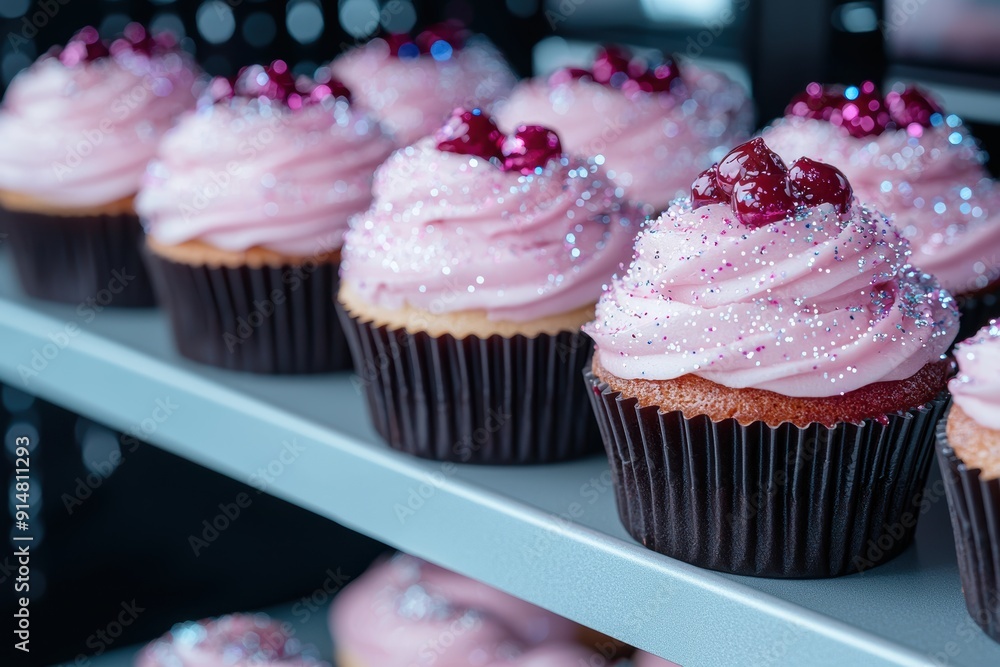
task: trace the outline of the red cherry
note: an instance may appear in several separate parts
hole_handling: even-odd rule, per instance
[[[718,166],[717,182],[721,191],[727,195],[733,192],[733,188],[737,182],[760,173],[769,173],[784,176],[787,169],[780,157],[767,146],[763,139],[758,137],[738,146],[730,151],[722,160]]]
[[[796,203],[786,174],[782,172],[771,172],[764,171],[754,174],[749,174],[735,184],[732,192],[731,205],[739,221],[748,227],[757,228],[786,218],[795,211]]]
[[[692,211],[710,204],[721,203],[728,203],[729,199],[720,189],[717,181],[718,171],[718,164],[713,164],[712,166],[701,173],[692,184],[691,189],[691,197]]]
[[[503,159],[502,146],[504,136],[490,116],[478,108],[472,109],[455,108],[446,124],[437,133],[437,148],[442,151],[477,156],[487,160],[494,158]]]
[[[69,68],[83,62],[90,62],[109,55],[109,50],[104,42],[100,38],[98,31],[91,26],[86,26],[76,33],[61,51],[59,55],[60,61]]]
[[[551,129],[536,125],[521,125],[517,130],[503,145],[503,170],[508,171],[518,171],[525,175],[532,173],[538,168],[543,168],[549,160],[560,155],[562,151],[561,143],[557,134]]]
[[[622,47],[615,45],[605,45],[598,52],[594,59],[592,70],[593,79],[599,83],[619,86],[630,77],[629,69],[632,58],[631,53]]]
[[[852,136],[859,138],[880,135],[886,128],[890,119],[875,84],[870,81],[865,81],[857,90],[857,95],[852,99],[845,97],[840,109],[831,116],[830,121],[845,127]]]
[[[554,86],[561,85],[576,80],[587,78],[593,78],[592,71],[578,68],[562,68],[552,73],[549,78],[549,85]]]
[[[831,165],[813,160],[807,157],[801,157],[792,164],[787,175],[793,192],[802,203],[811,206],[816,206],[822,203],[829,203],[834,205],[837,211],[843,213],[848,210],[853,196],[852,187],[843,173]]]
[[[428,27],[416,36],[415,41],[422,53],[430,53],[432,45],[439,41],[447,42],[454,50],[461,49],[468,37],[468,31],[460,21],[453,20],[435,24]]]
[[[661,93],[670,91],[674,82],[680,77],[680,73],[676,65],[671,59],[667,60],[654,68],[650,68],[645,71],[634,78],[641,90],[648,92]]]
[[[818,83],[814,82],[808,85],[805,91],[793,97],[784,113],[790,115],[816,119],[829,120],[832,114],[842,106],[844,99],[842,90],[832,87],[825,87]]]
[[[409,34],[403,33],[394,33],[388,35],[383,38],[389,46],[389,52],[391,56],[399,58],[414,58],[419,56],[420,52],[419,48],[414,40]]]
[[[301,106],[301,97],[297,88],[295,79],[286,63],[281,60],[275,60],[268,66],[253,65],[242,68],[237,76],[233,87],[236,95],[248,98],[265,98],[285,103],[296,108]]]
[[[942,113],[942,109],[930,95],[923,90],[915,86],[906,87],[902,92],[891,91],[886,95],[885,100],[891,119],[904,129],[914,123],[927,128],[931,125],[931,115]]]

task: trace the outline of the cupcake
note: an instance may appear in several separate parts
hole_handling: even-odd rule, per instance
[[[570,621],[477,582],[406,555],[399,555],[377,564],[338,595],[331,609],[330,619],[338,667],[409,667],[415,664],[475,665],[479,667],[577,667],[603,657],[584,645],[593,633]]]
[[[506,96],[515,82],[515,77],[503,57],[485,37],[471,34],[458,23],[453,21],[431,26],[417,35],[395,34],[373,40],[341,55],[330,64],[332,74],[352,89],[359,102],[374,112],[401,145],[407,145],[437,130],[456,106],[477,106],[488,110],[495,101]]]
[[[637,651],[632,658],[633,667],[680,667],[674,663],[643,651]]]
[[[775,577],[829,577],[865,569],[894,557],[910,543],[933,446],[934,426],[946,403],[942,396],[950,366],[943,356],[958,329],[954,300],[930,277],[907,266],[907,244],[883,215],[858,203],[838,169],[804,157],[788,166],[758,138],[740,146],[695,180],[690,200],[678,202],[637,236],[634,263],[599,300],[595,321],[584,328],[597,343],[592,368],[586,375],[611,464],[620,517],[631,534],[649,548],[699,566],[739,574]]]
[[[281,623],[262,614],[236,614],[213,619],[177,624],[164,636],[151,643],[140,652],[135,661],[135,667],[246,667],[272,665],[284,667],[329,667],[329,663],[318,658],[316,650],[311,646],[304,646],[294,635],[294,630],[289,623]]]
[[[376,172],[373,207],[353,221],[346,238],[339,296],[341,314],[376,429],[392,447],[426,458],[477,463],[534,463],[570,459],[600,450],[596,424],[585,418],[586,392],[578,380],[592,347],[579,328],[590,319],[603,285],[629,256],[637,225],[636,212],[620,200],[595,162],[563,154],[557,134],[545,128],[527,125],[506,138],[484,111],[458,109],[441,131],[393,154]]]
[[[663,210],[674,198],[688,194],[691,176],[721,158],[734,145],[747,138],[752,127],[752,108],[744,89],[720,73],[668,59],[652,64],[620,47],[607,46],[598,51],[591,69],[561,69],[546,79],[527,80],[517,85],[506,103],[497,111],[497,120],[502,130],[510,131],[525,123],[545,125],[558,132],[568,153],[601,156],[610,178],[625,188],[630,198],[649,204],[657,211]]]
[[[131,23],[109,48],[94,28],[84,28],[63,48],[51,50],[12,80],[0,109],[0,226],[8,235],[22,288],[33,297],[63,302],[107,306],[148,306],[154,304],[153,293],[140,254],[142,231],[132,204],[148,161],[152,157],[163,134],[181,112],[194,106],[196,75],[191,59],[177,49],[171,35],[150,36],[140,25]]]
[[[342,238],[350,216],[370,206],[372,173],[394,147],[375,120],[351,105],[349,91],[336,81],[295,80],[282,60],[269,65],[245,67],[232,86],[226,79],[214,79],[209,97],[197,112],[185,115],[165,138],[138,197],[137,207],[147,231],[148,262],[161,301],[168,311],[178,349],[189,359],[230,369],[263,373],[319,373],[348,367],[350,358],[333,309]]]
[[[970,615],[991,638],[1000,643],[1000,408],[1000,326],[993,320],[972,338],[957,345],[955,352],[959,373],[948,385],[954,401],[948,415],[938,428],[938,459],[943,475],[955,539],[963,591]]]
[[[894,88],[883,97],[870,81],[858,87],[823,86],[813,83],[789,105],[786,115],[763,133],[765,140],[785,159],[804,154],[839,167],[849,179],[859,199],[888,214],[912,248],[911,263],[934,276],[955,296],[963,316],[960,339],[973,333],[1000,311],[1000,189],[985,171],[986,156],[956,115],[947,115],[930,95],[916,87]]]

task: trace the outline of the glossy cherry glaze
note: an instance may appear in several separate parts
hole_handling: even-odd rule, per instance
[[[739,221],[748,227],[755,228],[791,217],[801,207],[832,204],[839,213],[847,212],[854,193],[845,176],[835,167],[805,157],[797,159],[789,169],[761,138],[755,138],[731,150],[719,163],[701,173],[692,184],[691,205],[694,210],[710,204],[729,204]]]
[[[457,108],[437,135],[437,148],[442,151],[476,156],[488,161],[496,160],[496,164],[505,171],[516,171],[526,175],[545,167],[548,161],[561,155],[563,150],[558,136],[551,128],[535,125],[522,125],[510,136],[504,135],[489,115],[478,108],[471,109]]]
[[[826,86],[816,83],[809,84],[804,92],[794,97],[786,109],[788,115],[825,120],[842,127],[853,136],[860,138],[879,135],[888,130],[905,129],[915,124],[924,127],[931,127],[933,115],[942,113],[940,106],[924,91],[914,86],[907,87],[901,91],[890,91],[883,98],[873,82],[865,81],[859,86]]]

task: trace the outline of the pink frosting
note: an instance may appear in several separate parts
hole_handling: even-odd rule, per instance
[[[46,56],[14,78],[6,93],[0,116],[0,189],[26,194],[60,207],[98,206],[136,194],[148,161],[153,157],[160,139],[179,113],[194,106],[196,78],[191,60],[177,51],[150,58],[129,52],[115,57],[107,57],[67,67],[57,58]]]
[[[609,176],[625,188],[630,197],[662,210],[674,199],[689,192],[693,175],[714,163],[750,132],[752,120],[751,104],[742,88],[720,74],[685,64],[682,70],[684,86],[669,93],[643,93],[630,97],[621,91],[586,79],[578,79],[556,84],[538,79],[523,82],[516,87],[508,100],[497,112],[497,123],[507,132],[522,124],[539,124],[554,128],[559,134],[568,153],[589,156],[601,155]]]
[[[596,656],[577,643],[581,627],[575,623],[474,581],[409,556],[397,555],[372,567],[369,571],[339,594],[332,607],[330,619],[335,642],[340,650],[364,664],[379,667],[409,667],[415,664],[433,664],[438,667],[578,667]]]
[[[636,256],[627,274],[616,280],[598,304],[596,321],[584,328],[595,340],[601,365],[619,377],[664,380],[694,374],[730,388],[751,387],[799,397],[827,397],[877,382],[906,379],[945,352],[958,330],[955,302],[932,278],[907,270],[907,244],[884,216],[854,204],[845,216],[838,217],[829,204],[802,210],[794,218],[752,229],[740,224],[727,204],[714,204],[692,211],[687,201],[676,204],[636,237]]]
[[[672,662],[642,651],[637,651],[632,660],[634,667],[681,667]]]
[[[348,104],[345,99],[329,96],[322,102],[294,110],[266,99],[237,98],[207,106],[184,117],[163,142],[156,161],[151,164],[136,206],[150,235],[166,245],[197,239],[224,250],[243,251],[257,246],[294,256],[308,256],[340,247],[349,217],[370,205],[373,170],[392,152],[393,144],[372,118]]]
[[[329,663],[316,658],[313,647],[303,647],[300,641],[294,637],[294,630],[290,624],[282,624],[262,614],[237,614],[218,618],[175,625],[168,634],[148,645],[138,656],[135,662],[135,667],[261,667],[267,665],[286,667],[329,667]]]
[[[980,425],[989,429],[1000,430],[1000,327],[995,319],[973,337],[957,345],[954,353],[959,367],[959,374],[948,383],[955,404]]]
[[[806,155],[838,166],[850,180],[859,199],[889,214],[912,248],[912,264],[937,277],[943,286],[957,295],[977,291],[1000,277],[1000,190],[984,169],[985,156],[956,116],[946,116],[937,126],[914,129],[919,135],[903,130],[890,130],[873,137],[855,138],[842,128],[825,121],[791,116],[781,119],[762,133],[768,144],[785,159]]]
[[[456,49],[448,59],[440,61],[427,54],[404,60],[390,55],[387,43],[381,39],[376,39],[363,46],[351,50],[336,58],[330,65],[333,74],[350,88],[359,101],[375,113],[400,144],[407,145],[435,131],[454,108],[478,106],[489,110],[494,101],[507,95],[515,82],[515,77],[499,52],[484,38],[474,37],[462,48]]]
[[[565,156],[550,160],[544,169],[526,176],[502,169],[482,158],[437,150],[435,138],[429,137],[393,154],[378,170],[374,186],[375,201],[371,209],[353,221],[346,239],[342,277],[367,302],[394,309],[406,304],[435,313],[483,309],[493,320],[526,321],[571,311],[596,301],[604,284],[629,256],[639,213],[620,200],[618,191],[606,182],[603,172],[594,163]]]

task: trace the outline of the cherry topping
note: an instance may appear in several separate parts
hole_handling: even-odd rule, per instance
[[[648,92],[660,93],[661,92],[670,92],[673,84],[680,76],[679,70],[673,60],[668,59],[654,68],[648,69],[632,79],[637,82],[639,89]]]
[[[867,81],[856,87],[843,88],[810,83],[805,92],[794,97],[785,112],[789,115],[826,120],[834,124],[842,126],[853,136],[860,138],[879,135],[888,129],[912,129],[915,124],[921,127],[930,127],[932,115],[942,113],[941,108],[928,94],[916,87],[909,87],[900,92],[892,90],[881,99],[874,83]]]
[[[316,103],[331,96],[342,97],[350,102],[351,96],[349,89],[340,81],[330,77],[314,81],[303,78],[297,80],[283,60],[275,60],[269,66],[253,65],[242,68],[235,79],[230,81],[222,77],[216,77],[210,84],[208,93],[213,101],[223,101],[237,96],[248,99],[266,99],[281,103],[293,110]]]
[[[734,186],[732,193],[732,207],[741,223],[749,227],[755,228],[784,219],[796,209],[796,203],[785,172],[774,172],[762,171],[739,180]]]
[[[445,125],[437,134],[437,148],[442,151],[477,156],[487,160],[494,158],[502,160],[504,156],[501,148],[505,137],[490,116],[478,108],[470,109],[456,108]]]
[[[59,55],[60,61],[68,67],[73,67],[82,62],[90,62],[109,55],[109,51],[106,45],[101,39],[97,30],[91,26],[86,26],[76,33],[61,51]]]
[[[900,92],[892,91],[886,94],[885,100],[891,119],[902,128],[906,128],[913,124],[925,127],[931,127],[931,116],[943,113],[941,108],[924,90],[911,85]]]
[[[422,53],[433,53],[435,45],[439,42],[444,42],[453,49],[459,49],[463,47],[469,33],[461,22],[452,20],[431,25],[416,36],[415,40]]]
[[[732,193],[736,183],[748,177],[753,177],[760,173],[768,173],[783,174],[788,170],[779,156],[769,148],[761,137],[756,137],[730,151],[722,160],[718,166],[717,182],[722,192],[726,194]]]
[[[451,57],[452,52],[463,47],[468,37],[468,31],[461,22],[454,20],[431,25],[415,36],[407,33],[392,33],[383,38],[389,46],[389,52],[392,56],[405,59],[415,58],[423,54],[429,54],[438,60],[446,60]]]
[[[874,83],[866,80],[860,87],[851,87],[845,90],[845,100],[841,105],[839,117],[835,112],[831,117],[831,121],[842,125],[854,137],[861,138],[880,134],[887,128],[890,118],[877,89]]]
[[[813,160],[807,157],[800,157],[792,165],[788,173],[788,179],[795,196],[809,206],[816,206],[822,203],[832,203],[838,212],[844,213],[848,210],[853,194],[852,187],[843,173],[831,165]]]
[[[738,220],[744,225],[755,228],[787,218],[802,206],[816,206],[823,203],[833,204],[838,212],[845,213],[849,209],[853,194],[851,187],[844,175],[834,167],[803,157],[795,161],[791,169],[787,169],[779,157],[759,138],[755,138],[731,150],[722,161],[701,173],[693,183],[690,200],[693,211],[705,205],[729,203]]]
[[[718,164],[716,163],[701,173],[692,184],[691,195],[692,211],[706,205],[718,203],[727,203],[729,200],[719,186],[717,181],[718,171]]]
[[[589,78],[595,82],[610,87],[619,89],[629,97],[639,93],[666,93],[672,90],[674,82],[682,77],[675,62],[668,58],[658,64],[653,65],[642,58],[636,57],[626,48],[616,45],[603,45],[596,55],[591,69],[567,68],[558,70],[550,76],[549,84],[554,86],[564,84],[574,80]]]
[[[518,171],[526,175],[532,173],[538,168],[544,167],[550,159],[563,153],[558,135],[551,129],[536,125],[521,125],[514,134],[503,143],[503,170],[508,171]]]
[[[261,97],[286,103],[290,95],[297,93],[296,82],[287,64],[281,60],[275,60],[269,65],[264,66],[254,65],[242,68],[238,74],[234,89],[236,94],[244,97],[257,98]]]
[[[419,47],[411,36],[405,33],[394,33],[383,37],[389,47],[390,55],[403,59],[414,58],[420,55],[420,51]]]
[[[808,85],[805,91],[795,96],[786,109],[786,114],[808,118],[830,120],[831,115],[839,109],[844,99],[842,91],[813,82]]]
[[[615,45],[605,45],[598,52],[594,59],[592,67],[592,76],[595,82],[610,85],[619,86],[629,78],[631,54],[623,48]]]

